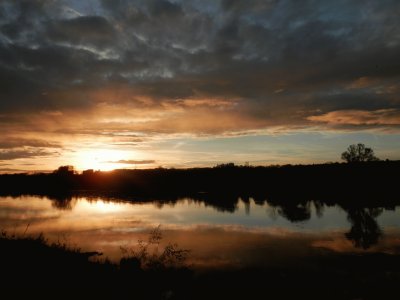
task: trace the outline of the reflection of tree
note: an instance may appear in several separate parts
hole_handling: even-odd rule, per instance
[[[238,208],[239,197],[235,195],[229,194],[220,194],[216,195],[210,194],[202,194],[201,197],[192,198],[196,201],[200,202],[204,202],[205,206],[210,206],[217,210],[217,211],[224,212],[234,213]]]
[[[322,218],[324,210],[324,204],[320,201],[317,200],[313,201],[316,213],[316,215],[319,217],[317,218]]]
[[[65,195],[60,194],[56,195],[49,195],[48,198],[52,201],[51,203],[53,207],[62,210],[71,210],[73,207],[75,203],[75,200],[73,203],[72,198],[73,197],[69,195]]]
[[[245,211],[246,215],[249,215],[250,213],[250,198],[248,197],[242,197],[239,199],[241,199],[245,206]]]
[[[382,235],[382,231],[377,223],[376,218],[384,211],[380,208],[371,208],[367,209],[363,208],[353,208],[348,210],[348,220],[353,224],[349,232],[345,234],[347,239],[353,242],[354,246],[360,248],[367,249],[378,242],[379,239]]]
[[[308,201],[307,203],[293,204],[288,204],[282,205],[278,208],[278,212],[279,214],[287,219],[292,222],[299,222],[307,220],[311,218],[310,204]]]

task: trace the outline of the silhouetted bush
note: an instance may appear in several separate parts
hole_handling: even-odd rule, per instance
[[[132,265],[140,268],[144,270],[157,270],[169,268],[181,268],[186,267],[185,262],[190,251],[187,249],[180,249],[177,244],[167,244],[161,252],[159,246],[162,237],[162,233],[159,226],[151,231],[147,240],[146,241],[140,240],[138,242],[138,250],[130,249],[123,247],[120,248],[124,256],[121,260],[122,264],[127,265]]]

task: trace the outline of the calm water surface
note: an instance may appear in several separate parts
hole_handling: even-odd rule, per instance
[[[190,264],[195,267],[236,267],[254,265],[270,265],[302,261],[303,258],[335,252],[369,252],[400,253],[400,207],[389,210],[381,208],[348,210],[335,206],[316,205],[311,202],[301,207],[287,207],[255,204],[253,200],[245,201],[239,200],[228,210],[208,205],[203,202],[185,198],[179,200],[174,203],[153,202],[139,203],[106,200],[102,198],[94,198],[78,197],[62,202],[44,197],[30,196],[0,197],[0,229],[12,234],[37,235],[42,232],[49,240],[65,242],[86,251],[101,251],[103,256],[117,261],[122,255],[121,247],[135,249],[140,239],[145,240],[151,230],[160,225],[163,236],[161,247],[168,243],[177,243],[181,248],[190,249]]]

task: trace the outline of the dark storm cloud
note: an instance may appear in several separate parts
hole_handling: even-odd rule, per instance
[[[81,109],[85,111],[94,107],[100,102],[129,104],[141,108],[140,96],[152,99],[151,106],[158,107],[177,104],[176,99],[217,98],[238,103],[228,109],[236,114],[243,114],[258,126],[289,125],[302,125],[315,122],[330,112],[345,111],[400,111],[400,101],[397,96],[400,76],[400,1],[375,1],[297,1],[225,0],[217,1],[117,0],[89,1],[93,7],[91,11],[78,1],[3,1],[0,5],[0,109],[5,112],[24,110],[32,113],[45,110]],[[132,89],[132,96],[92,97],[99,90],[121,89]]]
[[[149,2],[149,12],[151,13],[152,17],[159,18],[165,18],[169,19],[174,18],[181,17],[183,13],[182,8],[181,6],[175,3],[169,1],[151,0],[147,2]]]
[[[48,37],[57,42],[64,42],[77,45],[83,44],[92,45],[99,47],[105,46],[109,46],[115,38],[115,32],[113,27],[105,18],[97,16],[83,16],[67,20],[59,20],[51,22],[47,26]]]

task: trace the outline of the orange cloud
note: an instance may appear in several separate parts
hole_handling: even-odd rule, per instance
[[[400,125],[400,112],[396,109],[381,109],[373,111],[359,110],[342,110],[329,112],[325,114],[307,117],[307,120],[314,122],[318,122],[325,123],[333,125]]]
[[[370,77],[364,76],[357,79],[350,83],[347,87],[349,89],[357,89],[366,88],[371,86],[374,85],[379,82],[379,79],[375,79]]]
[[[130,164],[134,165],[139,164],[151,164],[155,163],[155,160],[120,160],[116,161],[110,161],[110,163],[126,164]]]

